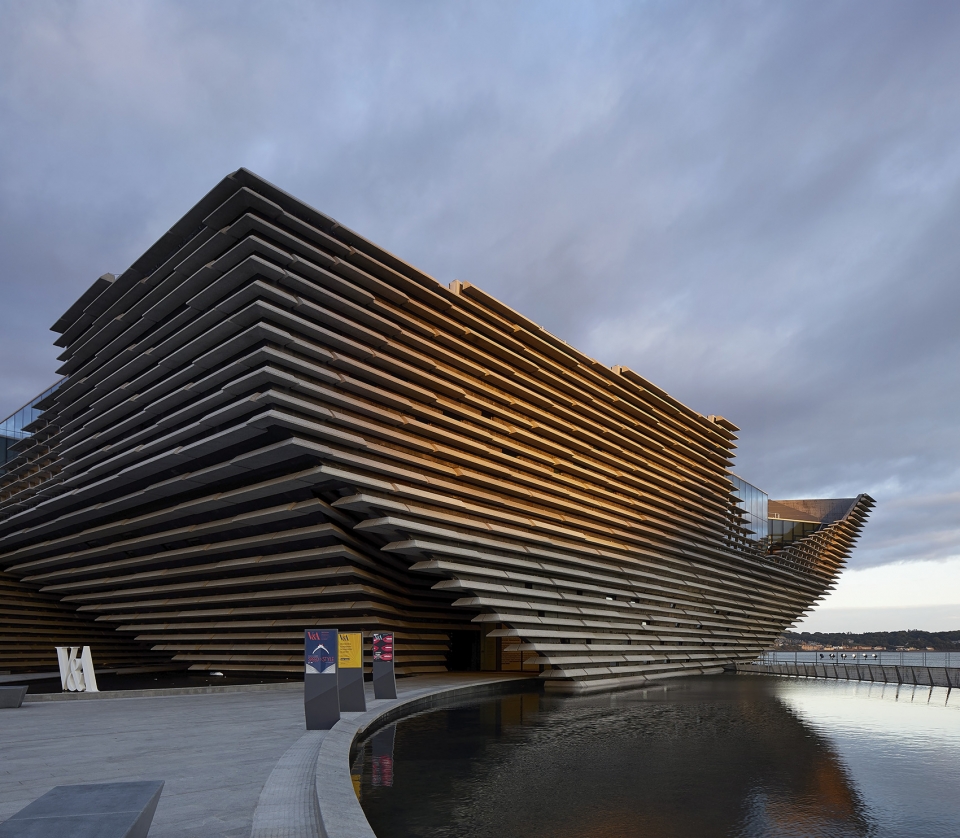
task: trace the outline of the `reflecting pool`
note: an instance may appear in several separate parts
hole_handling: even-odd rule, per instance
[[[524,693],[428,711],[378,731],[359,746],[353,768],[362,806],[378,838],[627,838],[645,836],[664,838],[827,836],[942,838],[960,835],[960,691],[936,688],[740,675],[681,679],[663,686],[590,697],[561,697]]]

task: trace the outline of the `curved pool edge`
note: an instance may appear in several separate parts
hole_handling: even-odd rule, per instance
[[[538,677],[500,673],[492,673],[486,676],[462,677],[453,682],[445,678],[439,683],[423,686],[421,678],[398,681],[398,698],[394,700],[375,700],[365,713],[343,713],[341,720],[323,738],[316,761],[315,789],[319,813],[319,834],[325,838],[376,838],[359,802],[351,775],[351,756],[354,745],[361,736],[405,716],[451,702],[476,697],[504,694],[530,688],[540,688]]]

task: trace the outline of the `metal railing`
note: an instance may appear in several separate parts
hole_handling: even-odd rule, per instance
[[[765,666],[780,663],[804,663],[858,665],[882,665],[915,666],[946,668],[960,667],[960,652],[942,651],[905,651],[861,650],[851,651],[839,650],[791,651],[771,651],[764,652],[756,662]]]

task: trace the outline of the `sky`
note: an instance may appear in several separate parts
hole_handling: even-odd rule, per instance
[[[741,428],[736,472],[777,498],[874,496],[878,503],[838,589],[799,626],[804,630],[960,629],[960,48],[960,4],[953,2],[664,2],[296,2],[64,2],[0,0],[0,417],[13,411],[57,379],[51,325],[99,274],[121,272],[224,175],[244,165],[439,279],[475,283],[604,363],[627,365],[703,414],[722,414]]]

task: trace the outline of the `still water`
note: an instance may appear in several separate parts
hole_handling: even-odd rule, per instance
[[[376,733],[360,745],[353,768],[362,806],[378,838],[667,838],[837,836],[960,838],[960,690],[936,688],[740,675],[682,679],[668,686],[587,697],[553,697],[530,692],[425,712]]]

